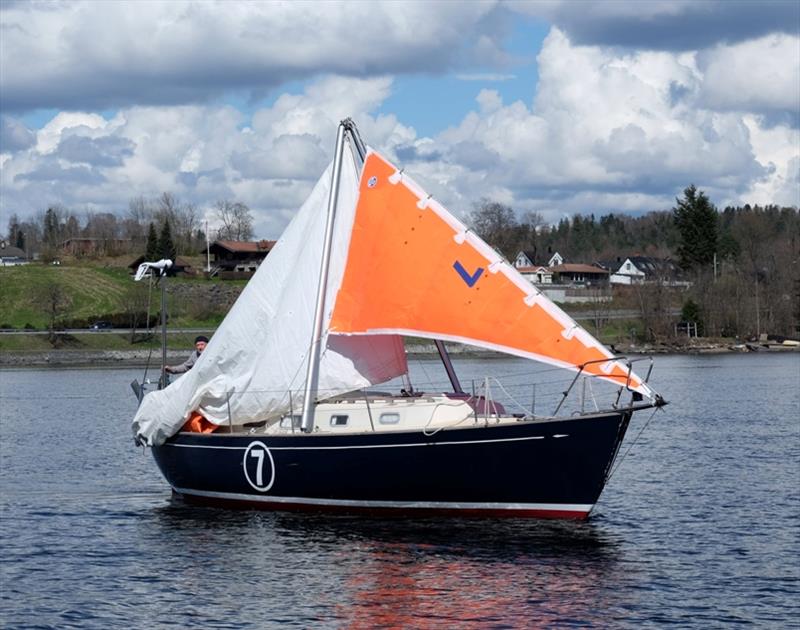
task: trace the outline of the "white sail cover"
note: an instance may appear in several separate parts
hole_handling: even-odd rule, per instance
[[[305,372],[311,338],[332,166],[329,166],[283,235],[256,272],[192,369],[165,389],[146,394],[133,421],[133,432],[139,442],[149,445],[158,445],[177,432],[192,413],[198,411],[214,424],[240,424],[274,417],[292,410],[298,413],[302,409]],[[318,399],[323,399],[385,381],[408,372],[402,338],[392,335],[324,337],[319,373]],[[359,175],[347,148],[343,159],[326,301],[326,321],[330,315],[343,273],[358,194]]]

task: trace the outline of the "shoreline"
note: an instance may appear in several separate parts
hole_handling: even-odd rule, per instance
[[[161,351],[157,350],[84,350],[54,349],[45,351],[26,351],[0,352],[0,369],[52,367],[56,368],[75,367],[144,367],[148,365],[148,357],[151,369],[160,366]],[[733,344],[709,342],[690,345],[662,345],[622,346],[613,348],[620,356],[633,355],[686,355],[709,354],[749,354],[754,352],[771,353],[800,352],[800,346],[789,346],[778,344],[745,343]],[[499,352],[470,347],[456,346],[447,348],[453,357],[481,358],[486,359],[504,358],[511,356]],[[434,345],[407,345],[407,355],[420,358],[439,357]],[[169,350],[167,354],[167,364],[181,363],[190,354],[188,350],[179,351]]]

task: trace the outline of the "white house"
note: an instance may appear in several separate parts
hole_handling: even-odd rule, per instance
[[[518,270],[522,268],[532,268],[537,266],[535,251],[529,250],[525,251],[523,250],[518,253],[514,261],[514,265]],[[548,261],[547,267],[551,267],[563,264],[564,261],[562,256],[557,252],[555,252]]]
[[[678,269],[674,262],[668,259],[663,259],[641,256],[633,256],[625,259],[616,271],[611,269],[610,283],[614,284],[629,285],[659,280],[668,284],[683,284],[677,281]]]
[[[517,271],[532,284],[553,284],[553,273],[547,267],[541,266],[529,266],[527,267],[517,267]]]
[[[28,261],[24,251],[16,247],[7,245],[6,241],[0,241],[0,266],[10,266],[23,265],[28,263]]]

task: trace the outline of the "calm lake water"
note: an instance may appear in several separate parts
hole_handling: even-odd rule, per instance
[[[151,457],[133,445],[129,426],[136,404],[128,385],[142,369],[0,371],[0,627],[149,627],[258,628],[291,625],[302,627],[532,627],[562,625],[609,627],[715,627],[750,623],[762,627],[796,627],[800,618],[800,354],[734,356],[657,357],[652,381],[671,403],[665,412],[635,418],[622,452],[631,447],[588,522],[444,519],[403,520],[191,508],[174,502]],[[518,376],[531,368],[517,360],[462,360],[455,363],[471,380],[484,371]],[[549,390],[545,384],[535,394],[528,384],[511,393],[543,413]],[[435,362],[415,363],[415,381],[442,377]]]

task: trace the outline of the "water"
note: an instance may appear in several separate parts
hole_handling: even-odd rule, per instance
[[[426,519],[410,520],[199,509],[174,503],[151,458],[134,448],[128,426],[136,403],[127,385],[141,369],[0,371],[0,627],[146,627],[259,628],[289,625],[304,627],[532,627],[562,625],[632,627],[715,627],[744,624],[797,628],[800,611],[800,355],[749,355],[658,358],[652,381],[673,404],[649,420],[649,412],[636,417],[623,449],[633,446],[606,489],[590,521],[583,523],[515,520]],[[529,368],[517,360],[483,361],[457,361],[469,381],[483,371],[518,375]],[[416,365],[417,380],[438,373],[434,363]],[[544,406],[544,386],[536,404]]]

